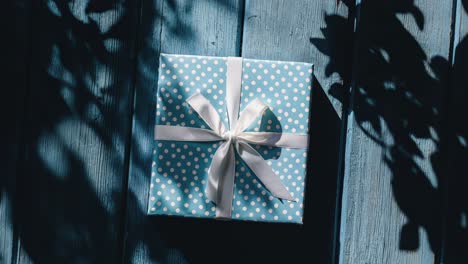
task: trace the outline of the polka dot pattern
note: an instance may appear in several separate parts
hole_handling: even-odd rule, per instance
[[[156,214],[214,218],[216,207],[205,195],[207,172],[214,154],[221,142],[195,142],[155,141],[151,177],[150,194],[148,210],[149,214]],[[271,107],[260,118],[249,127],[246,131],[262,131],[307,134],[311,87],[312,65],[307,63],[271,61],[244,59],[240,111],[252,100],[258,98]],[[156,124],[163,125],[209,128],[184,100],[197,92],[203,94],[217,109],[226,126],[228,125],[225,102],[226,86],[226,57],[215,57],[178,55],[161,54],[158,87],[156,95]],[[253,145],[276,173],[296,201],[283,201],[272,196],[240,157],[236,157],[236,171],[232,215],[232,219],[259,221],[302,223],[304,188],[306,169],[307,150],[270,147]]]

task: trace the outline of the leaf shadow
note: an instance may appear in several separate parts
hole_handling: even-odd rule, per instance
[[[454,106],[453,100],[460,102],[466,99],[466,92],[461,88],[466,81],[466,74],[460,74],[463,68],[466,72],[466,35],[458,45],[454,55],[455,63],[452,67],[447,55],[434,55],[430,56],[426,53],[427,43],[420,43],[402,22],[401,17],[412,18],[418,29],[424,33],[433,30],[426,25],[425,13],[412,1],[393,1],[389,2],[361,1],[358,7],[356,42],[357,57],[354,62],[353,91],[350,110],[359,129],[381,149],[382,153],[381,159],[390,171],[391,185],[394,200],[400,210],[407,217],[407,222],[401,227],[399,248],[390,250],[414,251],[419,249],[421,240],[419,229],[423,229],[427,234],[429,245],[437,260],[441,257],[443,239],[447,239],[445,259],[458,263],[468,260],[461,250],[452,250],[467,244],[466,233],[460,223],[460,215],[466,215],[467,205],[463,197],[467,187],[466,183],[459,173],[463,171],[461,159],[466,158],[467,146],[462,144],[467,135],[466,126],[460,123],[460,114],[463,110],[461,102]],[[325,39],[311,39],[311,43],[330,58],[329,69],[341,75],[340,69],[334,65],[338,51],[326,49],[322,44],[336,25],[342,23],[346,19],[330,15],[326,20],[326,26],[323,30]],[[330,94],[344,103],[343,93],[332,89]],[[446,101],[448,93],[456,93],[460,96]],[[447,160],[453,161],[449,167],[455,166],[459,171],[447,169]],[[459,258],[452,256],[455,251]]]
[[[14,21],[20,31],[11,26],[6,32],[13,33],[2,61],[13,69],[6,83],[12,86],[2,98],[6,107],[2,113],[3,120],[12,122],[12,128],[2,133],[2,159],[2,169],[5,165],[7,177],[0,177],[0,220],[8,226],[0,231],[2,236],[6,232],[5,245],[1,245],[0,261],[19,263],[116,263],[122,260],[127,197],[127,174],[129,154],[129,135],[131,131],[135,56],[135,30],[138,20],[139,1],[66,1],[46,0],[33,2],[21,1],[10,2],[2,12],[8,20]],[[146,36],[153,25],[149,24],[138,33]],[[153,20],[158,20],[161,16],[158,9],[154,8]],[[4,214],[3,205],[8,206],[8,213]],[[174,20],[182,20],[176,15]]]

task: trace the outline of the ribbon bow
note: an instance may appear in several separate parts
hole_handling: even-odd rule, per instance
[[[262,116],[268,106],[258,99],[251,101],[239,115],[242,68],[242,58],[234,57],[227,57],[226,84],[226,102],[229,121],[229,129],[226,128],[213,105],[201,94],[197,93],[185,100],[199,115],[203,119],[210,129],[206,129],[190,127],[155,125],[155,140],[208,142],[213,141],[224,141],[214,154],[208,173],[208,182],[206,190],[207,197],[216,204],[216,218],[231,218],[235,170],[235,151],[254,173],[263,184],[275,197],[291,201],[295,201],[279,178],[263,158],[250,144],[290,148],[306,148],[308,144],[308,135],[274,132],[248,132],[244,131],[258,118]]]

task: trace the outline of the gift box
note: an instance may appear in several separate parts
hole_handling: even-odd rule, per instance
[[[161,54],[160,58],[158,87],[156,93],[155,136],[148,209],[149,215],[169,215],[191,217],[214,218],[274,222],[302,223],[308,142],[309,112],[313,65],[308,63],[259,60],[233,57],[219,57]]]

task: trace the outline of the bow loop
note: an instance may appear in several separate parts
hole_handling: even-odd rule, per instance
[[[199,93],[196,93],[190,97],[186,100],[189,105],[197,112],[202,119],[217,135],[221,136],[226,133],[226,129],[219,115],[214,107],[209,100]]]
[[[240,113],[239,118],[237,121],[237,126],[233,129],[238,133],[239,133],[243,131],[253,124],[253,122],[262,117],[263,114],[268,107],[267,105],[263,103],[260,99],[256,98],[247,105],[244,110]]]

